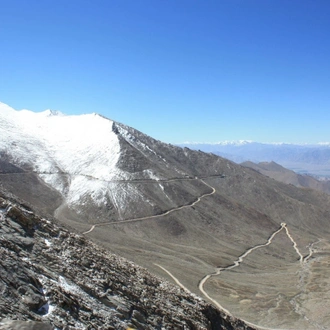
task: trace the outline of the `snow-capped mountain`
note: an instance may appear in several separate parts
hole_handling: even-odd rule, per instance
[[[117,136],[112,129],[114,123],[95,114],[76,116],[65,116],[59,112],[47,110],[40,113],[35,113],[27,110],[17,111],[1,103],[0,108],[0,149],[2,153],[7,155],[16,165],[29,168],[40,175],[43,180],[61,193],[66,193],[68,201],[74,202],[81,194],[94,192],[96,202],[100,203],[102,199],[102,184],[91,183],[90,178],[99,179],[98,183],[107,180],[126,178],[125,173],[116,167],[120,154],[120,148]],[[70,188],[66,187],[63,173],[70,175]]]
[[[121,175],[115,165],[119,157],[119,145],[117,137],[112,131],[113,121],[105,120],[96,114],[77,116],[68,116],[47,110],[40,113],[35,113],[27,110],[17,111],[0,104],[0,128],[1,136],[0,145],[1,151],[11,156],[15,163],[23,166],[30,165],[34,171],[41,173],[58,173],[65,172],[70,174],[91,176],[102,179],[112,179]],[[97,157],[98,161],[93,162]]]
[[[197,142],[191,141],[193,142],[188,141],[181,143],[179,143],[179,145],[190,146],[207,146],[205,145],[214,146],[229,146],[227,145],[234,146],[238,146],[254,143],[252,140],[225,140],[227,141],[211,142]]]

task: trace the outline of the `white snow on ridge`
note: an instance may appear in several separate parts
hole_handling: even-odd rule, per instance
[[[187,141],[180,143],[176,143],[176,145],[215,145],[228,146],[226,145],[235,146],[239,146],[248,144],[255,143],[254,141],[250,140],[235,140],[231,141],[229,140],[225,140],[227,141],[213,142],[195,142]]]
[[[116,166],[120,153],[119,141],[112,129],[113,122],[95,114],[75,116],[66,116],[58,112],[47,110],[40,113],[36,113],[26,110],[16,111],[0,102],[0,150],[4,150],[20,163],[32,164],[37,172],[48,173],[64,172],[71,174],[82,174],[104,180],[111,180],[121,173]]]
[[[27,110],[17,111],[0,102],[0,152],[4,151],[14,159],[15,163],[23,165],[28,164],[36,171],[45,182],[65,196],[69,204],[79,204],[79,199],[83,197],[89,197],[98,205],[107,201],[107,182],[116,179],[125,179],[128,175],[116,167],[120,154],[120,147],[118,138],[112,129],[114,122],[96,114],[90,114],[75,116],[67,116],[57,111],[48,110],[38,113]]]
[[[70,189],[67,195],[67,200],[69,204],[80,204],[80,202],[89,197],[95,201],[98,206],[102,205],[107,203],[108,185],[106,181],[97,180],[83,176],[73,176],[71,182]]]

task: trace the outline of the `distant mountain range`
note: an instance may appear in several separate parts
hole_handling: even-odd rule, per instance
[[[321,191],[330,194],[330,180],[318,180],[311,176],[303,174],[299,174],[291,170],[285,168],[278,164],[274,162],[261,162],[257,164],[249,161],[247,161],[240,164],[243,166],[251,168],[257,171],[262,174],[282,182],[287,184],[291,184],[303,188],[309,188]]]
[[[303,189],[270,178],[253,169],[238,164],[214,154],[163,143],[133,128],[95,114],[68,116],[52,111],[37,113],[28,110],[18,111],[0,103],[0,191],[3,197],[0,207],[0,240],[12,262],[12,269],[20,269],[31,276],[30,283],[21,284],[21,276],[15,281],[5,274],[7,282],[0,288],[6,301],[0,317],[30,319],[42,302],[50,301],[52,306],[58,306],[59,316],[68,311],[71,325],[83,328],[101,314],[105,304],[124,322],[129,326],[139,323],[158,329],[237,329],[237,323],[243,329],[263,327],[281,329],[303,329],[307,330],[329,328],[330,289],[329,276],[330,250],[330,195],[311,189]],[[187,319],[183,308],[187,303],[194,307],[197,303],[186,295],[172,296],[169,311],[176,307],[181,316],[168,318],[160,304],[153,304],[153,296],[159,294],[147,285],[164,287],[164,283],[148,275],[140,276],[135,264],[145,267],[154,275],[164,277],[182,288],[211,302],[225,317],[220,320],[204,303],[199,309],[200,321]],[[127,259],[119,269],[127,275],[110,276],[118,268],[103,258],[97,259],[99,253],[107,255],[90,245],[90,240],[111,252]],[[12,301],[30,302],[30,298],[23,296],[25,292],[36,300],[28,314],[18,314],[10,308]],[[45,220],[33,222],[32,212],[67,228],[63,236]],[[101,308],[86,314],[87,296]],[[119,313],[112,302],[117,295],[125,298]],[[43,319],[54,323],[57,315],[46,313]],[[71,303],[80,297],[86,298],[86,303]],[[65,263],[74,264],[77,258],[77,267],[66,268]],[[183,305],[172,303],[176,300],[186,300]],[[35,276],[42,279],[33,285]],[[224,326],[221,320],[226,320],[230,323]],[[125,270],[130,265],[134,271]],[[40,295],[40,289],[48,292]],[[147,291],[149,299],[143,294]]]
[[[266,143],[261,143],[243,140],[241,141],[228,141],[211,144],[209,143],[186,143],[178,144],[182,147],[187,147],[194,150],[199,150],[216,154],[231,160],[237,163],[241,163],[247,161],[251,161],[255,163],[264,162],[269,162],[273,161],[287,168],[299,173],[306,173],[322,177],[330,177],[330,143],[308,144]]]

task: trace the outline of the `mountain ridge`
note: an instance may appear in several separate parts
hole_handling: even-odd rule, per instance
[[[295,172],[287,169],[280,165],[274,162],[263,162],[256,164],[252,162],[242,162],[241,165],[247,167],[254,169],[260,173],[267,176],[287,184],[292,184],[298,187],[309,188],[324,192],[330,195],[330,181],[320,181],[313,177],[308,175],[302,175]]]

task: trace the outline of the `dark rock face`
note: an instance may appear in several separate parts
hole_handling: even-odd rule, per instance
[[[21,168],[12,164],[5,153],[0,153],[0,187],[5,190],[14,193],[14,195],[23,200],[28,201],[44,215],[52,215],[58,206],[61,205],[63,198],[59,192],[44,183],[42,179],[35,172],[31,171],[30,166],[26,165]]]
[[[1,194],[0,199],[0,248],[1,254],[0,265],[0,329],[34,329],[47,330],[56,328],[61,329],[125,329],[129,327],[137,329],[253,329],[242,322],[224,314],[201,299],[152,275],[146,270],[97,246],[86,239],[37,216],[27,207]]]

